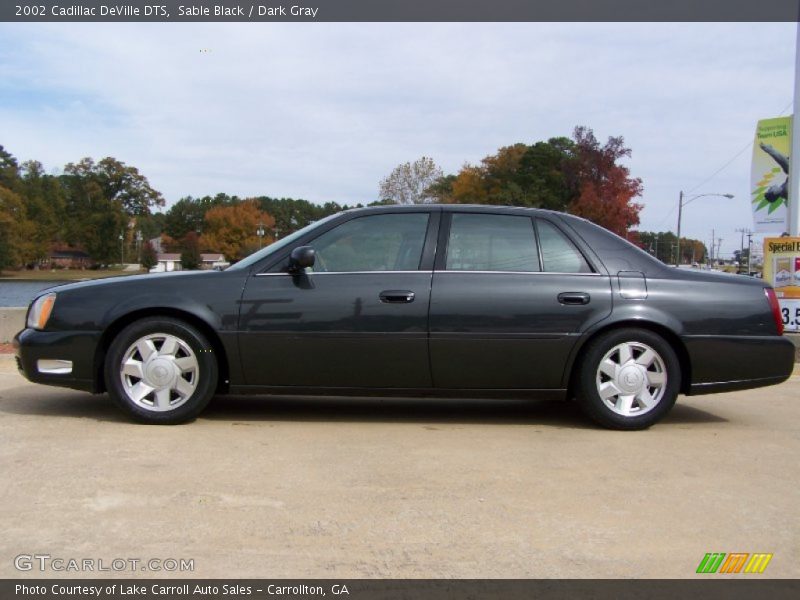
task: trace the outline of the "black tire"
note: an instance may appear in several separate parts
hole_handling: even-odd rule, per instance
[[[152,424],[177,424],[189,421],[198,416],[210,401],[216,391],[218,376],[218,367],[216,358],[206,337],[193,326],[181,320],[169,317],[149,317],[137,321],[124,328],[114,339],[106,356],[104,374],[107,391],[114,402],[127,413],[140,422]],[[153,408],[147,409],[146,403],[151,402],[156,405],[155,395],[151,395],[151,400],[144,399],[138,403],[128,395],[121,373],[124,358],[129,348],[137,341],[149,335],[165,334],[173,336],[192,350],[189,354],[182,348],[177,355],[187,357],[193,352],[197,367],[191,372],[191,384],[194,388],[191,394],[184,394],[184,399],[178,398],[167,402],[182,402],[173,409],[168,408],[157,411]]]
[[[671,409],[675,403],[681,386],[681,376],[680,363],[672,346],[659,335],[646,329],[625,328],[610,331],[591,341],[584,350],[575,372],[574,387],[576,399],[586,415],[599,424],[610,429],[625,430],[639,430],[647,428],[661,420]],[[645,344],[656,353],[661,360],[666,377],[666,382],[663,386],[663,394],[654,406],[643,414],[626,416],[617,413],[602,399],[598,387],[598,381],[600,365],[607,353],[621,344]]]

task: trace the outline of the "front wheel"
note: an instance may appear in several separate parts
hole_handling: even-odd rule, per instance
[[[675,403],[680,387],[680,364],[672,347],[660,336],[648,330],[627,328],[609,332],[590,342],[578,367],[575,390],[577,398],[584,412],[595,421],[608,428],[631,430],[648,428],[666,415]]]
[[[153,317],[134,322],[117,335],[110,347],[105,364],[105,381],[110,396],[121,408],[140,421],[157,424],[176,424],[193,419],[204,409],[213,395],[217,385],[218,371],[217,363],[210,344],[203,334],[194,327],[182,321],[166,317]]]

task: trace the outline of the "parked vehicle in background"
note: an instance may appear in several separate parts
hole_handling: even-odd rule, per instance
[[[131,415],[148,423],[178,423],[197,417],[214,394],[245,393],[485,397],[576,398],[588,416],[606,427],[641,430],[667,415],[679,393],[695,395],[772,385],[784,381],[792,371],[795,347],[782,336],[782,323],[773,289],[753,278],[668,267],[619,237],[583,219],[550,211],[493,206],[417,205],[349,210],[322,220],[258,252],[223,271],[185,272],[68,284],[45,292],[30,305],[27,328],[14,339],[20,369],[31,381],[104,393]]]

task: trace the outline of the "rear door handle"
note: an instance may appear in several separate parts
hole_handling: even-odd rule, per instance
[[[557,298],[560,303],[566,305],[587,305],[590,301],[590,296],[588,293],[578,292],[565,292],[558,294]]]
[[[404,290],[387,290],[380,293],[379,295],[381,302],[388,303],[410,303],[414,301],[415,297],[415,292]]]

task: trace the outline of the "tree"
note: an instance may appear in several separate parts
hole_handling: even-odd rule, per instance
[[[677,236],[672,232],[653,232],[639,231],[638,235],[640,242],[640,247],[666,264],[674,264],[677,250]],[[681,262],[686,265],[694,262],[701,263],[705,261],[707,250],[703,242],[699,240],[681,237]]]
[[[167,212],[164,221],[164,230],[171,238],[180,239],[187,235],[189,232],[201,230],[203,225],[205,214],[209,207],[204,205],[200,200],[196,200],[190,196],[179,199]]]
[[[35,223],[34,239],[39,256],[43,258],[52,243],[60,240],[66,219],[64,190],[58,178],[45,173],[42,164],[37,161],[25,161],[20,168],[21,176],[18,189],[20,193],[25,199],[28,218]]]
[[[81,175],[72,170],[60,177],[65,194],[65,211],[67,216],[62,227],[65,241],[74,247],[82,247],[96,260],[101,263],[111,263],[121,260],[119,235],[127,236],[127,227],[129,219],[120,203],[110,201],[105,197],[102,187],[95,177]]]
[[[114,158],[108,157],[96,163],[90,158],[84,158],[76,164],[70,163],[65,166],[64,173],[60,178],[65,197],[65,223],[63,230],[66,241],[75,246],[84,247],[91,256],[100,262],[110,263],[120,259],[119,235],[124,236],[123,245],[128,241],[129,234],[128,227],[133,218],[148,215],[151,208],[165,204],[163,198],[134,167],[129,167]]]
[[[576,127],[573,135],[574,141],[574,159],[568,163],[568,179],[575,194],[569,206],[569,212],[588,219],[624,237],[628,230],[639,223],[639,213],[643,206],[632,201],[642,193],[642,181],[638,178],[632,178],[627,167],[617,163],[620,159],[631,156],[631,150],[625,146],[623,137],[609,137],[607,142],[601,146],[591,129],[586,127]]]
[[[450,174],[437,178],[428,188],[428,193],[435,203],[453,203],[453,184],[456,179],[456,175]]]
[[[487,204],[491,203],[489,193],[488,184],[485,171],[480,167],[465,164],[459,173],[452,182],[451,189],[451,198],[454,203],[473,204]]]
[[[553,138],[545,142],[540,142],[530,145],[520,143],[500,148],[496,154],[485,157],[479,165],[464,165],[459,174],[450,180],[449,191],[446,178],[440,179],[431,188],[432,193],[448,202],[509,205],[565,210],[572,196],[566,179],[568,161],[572,159],[573,142],[565,138]]]
[[[165,233],[160,236],[160,241],[162,250],[167,253],[178,253],[182,252],[183,248],[182,243]]]
[[[706,246],[702,241],[694,239],[685,238],[681,238],[681,263],[686,264],[703,263],[706,259]]]
[[[0,269],[11,267],[19,267],[37,259],[39,254],[35,239],[35,224],[28,219],[23,197],[7,188],[0,185]]]
[[[157,254],[153,246],[150,241],[145,241],[142,246],[141,255],[141,264],[144,269],[149,270],[158,264]]]
[[[229,261],[233,262],[243,258],[259,245],[259,239],[256,232],[262,224],[267,234],[263,241],[266,245],[274,240],[272,233],[275,223],[274,217],[260,210],[258,201],[254,199],[247,199],[237,204],[226,206],[218,206],[209,210],[205,216],[203,234],[204,246],[210,250],[223,253]]]
[[[130,167],[112,157],[107,157],[96,163],[89,156],[76,163],[68,163],[64,169],[65,173],[94,181],[99,186],[103,197],[110,202],[118,203],[129,216],[148,214],[151,208],[164,205],[164,200],[161,193],[152,188],[147,179],[134,167]]]
[[[183,249],[180,258],[182,268],[188,270],[194,270],[200,268],[201,263],[200,246],[198,236],[196,232],[192,231],[185,236],[182,241]]]
[[[407,162],[398,166],[385,178],[380,183],[380,198],[384,200],[390,200],[397,204],[419,204],[432,202],[434,198],[427,190],[443,176],[442,171],[431,158],[424,156],[412,163]]]
[[[176,239],[181,239],[191,231],[200,231],[203,225],[205,214],[212,208],[219,206],[228,206],[236,204],[241,201],[238,197],[220,193],[214,196],[205,196],[201,198],[194,198],[188,195],[175,203],[166,214],[164,225],[166,233]]]
[[[18,173],[19,169],[17,159],[0,144],[0,185],[10,190],[14,190],[18,182]]]
[[[141,215],[136,218],[136,227],[142,234],[143,239],[147,240],[155,238],[161,235],[165,228],[166,214],[162,212],[154,212],[148,215]]]
[[[275,221],[274,230],[276,237],[284,237],[320,219],[340,211],[346,207],[334,202],[329,202],[320,206],[303,199],[281,198],[272,198],[265,196],[255,198],[261,210],[271,215]]]
[[[642,193],[641,179],[631,177],[627,168],[618,161],[631,155],[622,137],[610,137],[604,145],[600,145],[590,128],[576,126],[572,139],[558,137],[528,145],[520,143],[500,148],[497,153],[484,158],[479,165],[466,164],[454,178],[440,178],[428,189],[432,195],[449,202],[512,205],[567,211],[587,218],[623,236],[639,222],[638,215],[642,207],[632,201]]]

